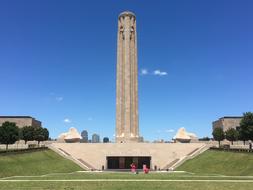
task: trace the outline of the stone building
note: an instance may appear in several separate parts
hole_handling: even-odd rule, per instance
[[[173,138],[175,142],[185,143],[196,142],[198,141],[198,138],[196,134],[187,132],[185,129],[186,128],[180,128],[177,132],[177,133]]]
[[[222,128],[224,132],[225,131],[226,131],[231,128],[237,129],[240,125],[240,120],[241,122],[242,117],[237,117],[239,116],[230,117],[226,116],[221,118],[220,118],[212,123],[212,126],[213,130],[218,127]]]
[[[30,116],[0,116],[0,126],[5,122],[11,122],[16,123],[16,125],[20,128],[25,127],[23,126],[28,126],[41,127],[42,125],[41,121],[39,121],[34,118]]]
[[[73,127],[71,127],[68,132],[60,134],[57,140],[57,142],[61,142],[74,143],[80,142],[82,138],[77,129]]]

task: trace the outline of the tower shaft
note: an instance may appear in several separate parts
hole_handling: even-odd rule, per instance
[[[139,141],[139,128],[138,105],[138,79],[137,56],[136,22],[136,18],[134,14],[130,12],[124,12],[120,14],[118,21],[118,30],[117,53],[117,82],[116,86],[117,90],[116,95],[116,142],[135,142]]]

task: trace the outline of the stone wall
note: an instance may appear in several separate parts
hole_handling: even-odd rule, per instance
[[[16,123],[16,125],[20,128],[24,127],[25,126],[34,126],[41,127],[41,122],[31,117],[8,117],[10,118],[6,117],[0,117],[0,126],[5,122],[7,121]]]
[[[77,160],[81,159],[93,167],[94,168],[101,169],[103,165],[107,169],[107,159],[106,161],[107,156],[123,156],[121,157],[130,156],[151,156],[151,167],[153,170],[155,166],[159,169],[166,167],[170,163],[187,155],[199,148],[205,146],[205,144],[199,143],[190,143],[186,144],[182,143],[93,143],[73,143],[75,144],[67,143],[54,143],[50,145],[57,149],[61,150],[70,155]]]
[[[213,122],[213,129],[219,127],[220,127],[224,130],[222,131],[226,131],[231,128],[237,129],[235,128],[240,126],[240,122],[242,118],[238,117],[230,118],[223,117],[225,118],[220,118],[220,119]]]

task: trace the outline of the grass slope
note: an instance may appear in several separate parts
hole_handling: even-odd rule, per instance
[[[30,176],[37,175],[41,175],[49,173],[64,173],[82,170],[79,166],[68,160],[60,156],[54,152],[50,150],[45,150],[41,151],[25,153],[9,155],[3,156],[5,155],[0,155],[0,177],[15,176],[20,176],[25,175]]]
[[[209,150],[198,156],[197,157],[187,161],[183,164],[176,169],[190,172],[202,174],[219,174],[232,176],[239,175],[253,175],[253,154],[251,153],[241,153],[227,152],[219,151]]]

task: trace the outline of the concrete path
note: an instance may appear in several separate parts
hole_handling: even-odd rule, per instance
[[[32,180],[28,179],[18,180],[15,179],[11,180],[0,180],[0,182],[206,182],[225,183],[253,183],[253,180],[213,180],[188,180],[174,179],[176,180],[170,179],[72,179],[58,180],[60,179],[46,180],[38,179]]]

